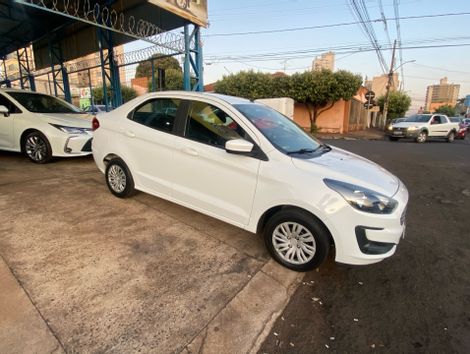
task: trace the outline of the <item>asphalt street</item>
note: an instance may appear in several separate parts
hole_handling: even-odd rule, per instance
[[[419,144],[409,141],[392,142],[384,141],[354,141],[336,140],[329,143],[362,155],[380,164],[399,177],[408,187],[410,195],[407,217],[407,232],[394,257],[374,265],[356,267],[336,264],[331,253],[327,263],[318,270],[306,274],[302,283],[273,327],[259,353],[314,353],[327,352],[350,353],[377,352],[400,353],[470,353],[470,146],[470,140],[451,143],[436,141]]]

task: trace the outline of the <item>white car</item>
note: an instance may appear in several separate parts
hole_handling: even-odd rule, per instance
[[[405,231],[405,212],[408,199],[407,189],[399,179],[373,162],[343,150],[325,145],[313,138],[285,116],[265,105],[234,97],[212,94],[188,92],[158,92],[139,97],[110,112],[94,118],[93,156],[98,167],[104,174],[109,189],[116,197],[129,197],[135,189],[163,198],[219,219],[254,233],[263,233],[267,249],[278,262],[293,270],[304,271],[316,267],[324,261],[333,243],[336,261],[351,264],[368,264],[378,262],[394,254],[397,246]]]
[[[82,156],[91,154],[92,131],[91,126],[91,116],[82,112],[76,107],[63,100],[49,95],[28,91],[12,89],[0,89],[0,150],[23,152],[35,163],[47,163],[54,157]]]

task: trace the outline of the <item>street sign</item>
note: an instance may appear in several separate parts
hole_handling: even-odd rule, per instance
[[[375,106],[371,103],[366,103],[368,102],[364,103],[364,108],[369,109],[370,109]]]
[[[365,98],[368,100],[372,100],[371,99],[375,98],[375,93],[373,91],[369,91],[365,94]]]

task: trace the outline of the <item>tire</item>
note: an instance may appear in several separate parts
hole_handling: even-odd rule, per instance
[[[110,160],[106,167],[105,174],[106,183],[111,193],[117,197],[122,198],[129,197],[133,195],[135,191],[133,178],[126,164],[120,159],[117,158]]]
[[[446,140],[448,143],[452,143],[455,139],[455,132],[451,131],[448,135],[446,139]]]
[[[397,141],[400,139],[397,137],[389,136],[389,140],[392,141]]]
[[[427,135],[428,135],[426,131],[420,131],[418,135],[415,140],[418,143],[424,143],[427,139]]]
[[[49,163],[52,159],[52,149],[50,144],[48,140],[45,135],[38,131],[34,131],[26,135],[22,147],[24,152],[29,159],[34,162],[40,164]]]
[[[293,270],[302,272],[314,269],[324,262],[328,254],[330,243],[329,233],[320,222],[320,221],[310,214],[301,210],[291,209],[289,210],[282,210],[273,215],[268,221],[264,229],[264,238],[266,246],[270,254],[277,262],[286,267]]]

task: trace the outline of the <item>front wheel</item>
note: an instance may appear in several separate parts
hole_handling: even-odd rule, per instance
[[[43,164],[48,162],[52,160],[52,149],[48,140],[45,135],[38,131],[35,131],[28,134],[25,138],[23,146],[23,150],[30,159],[32,161],[36,163]]]
[[[272,257],[279,263],[290,269],[297,271],[307,271],[317,267],[327,258],[329,247],[329,233],[321,223],[312,215],[304,211],[292,209],[293,210],[283,210],[273,215],[268,221],[264,230],[264,238],[266,246]]]
[[[416,138],[416,142],[419,143],[424,143],[427,139],[427,133],[425,131],[421,131],[423,132],[420,132]]]
[[[455,137],[455,133],[452,131],[448,134],[447,138],[447,142],[450,143],[452,143],[454,141]]]
[[[114,159],[108,162],[105,173],[106,182],[109,189],[112,194],[120,198],[125,198],[131,196],[134,192],[134,182],[131,174],[126,164],[120,159]]]

